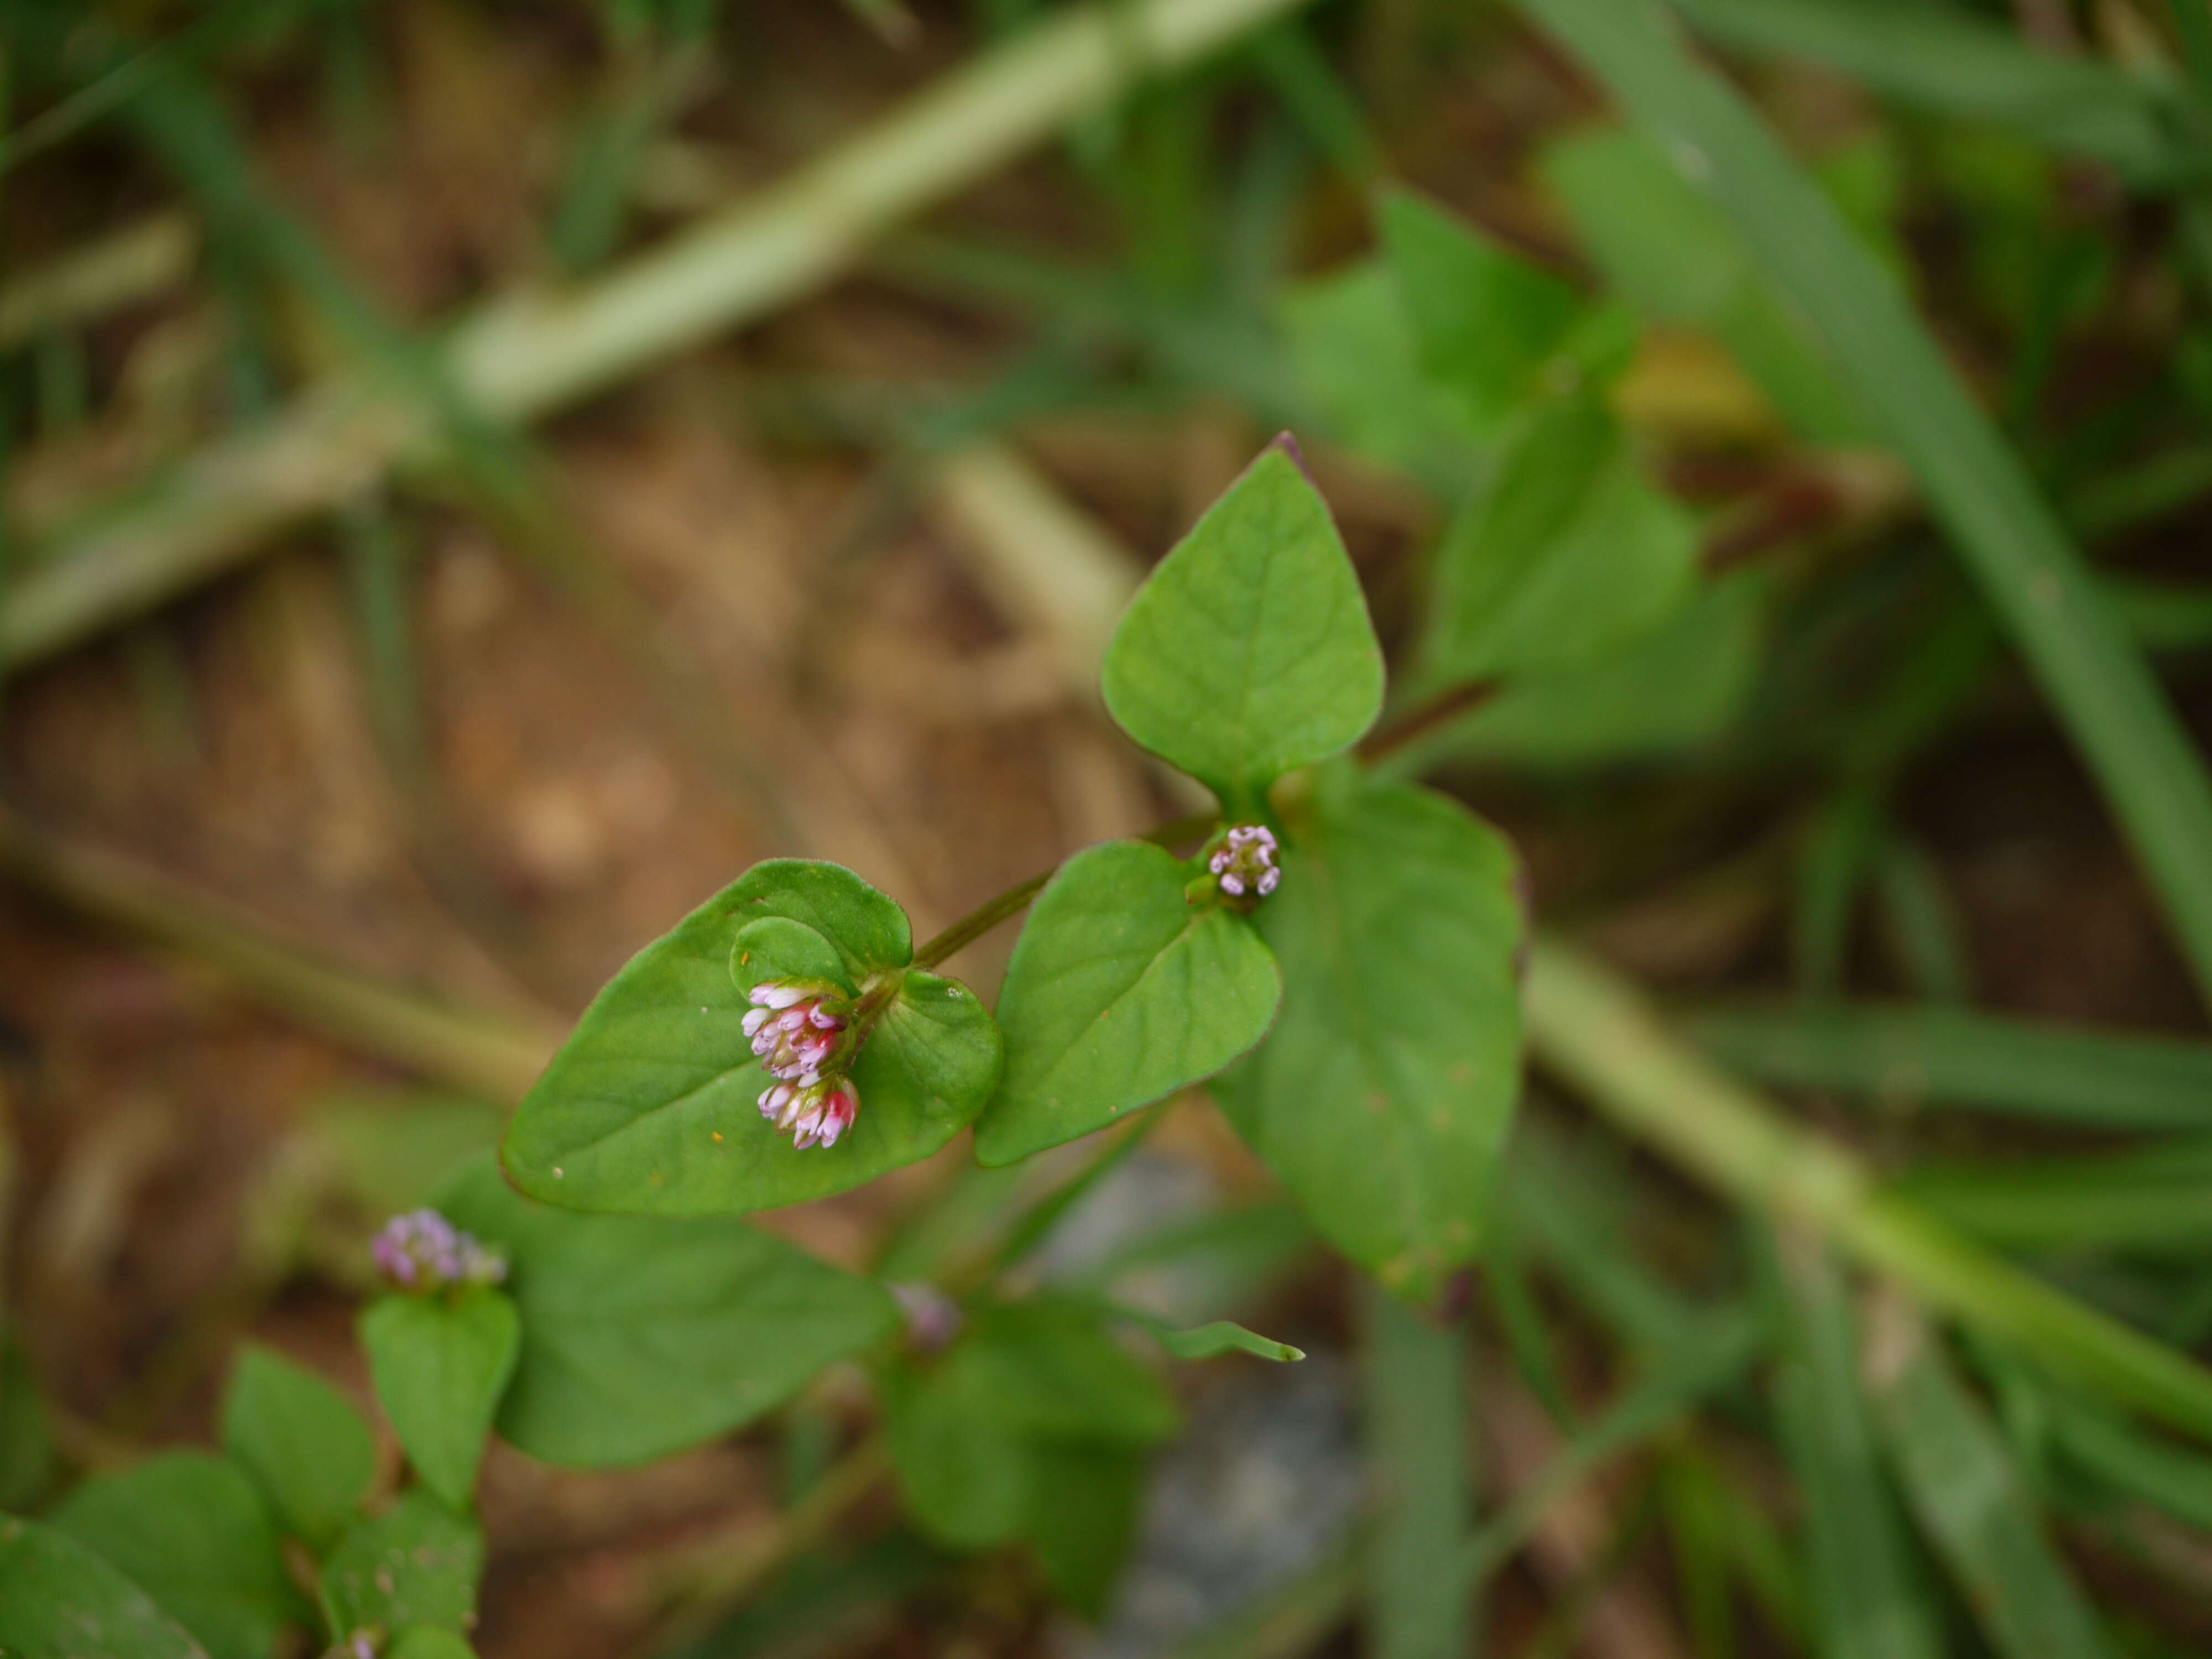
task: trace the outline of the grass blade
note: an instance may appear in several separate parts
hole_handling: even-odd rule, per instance
[[[1376,1659],[1454,1659],[1470,1649],[1474,1625],[1467,1584],[1450,1571],[1468,1529],[1472,1510],[1466,1428],[1468,1414],[1467,1342],[1456,1326],[1434,1324],[1386,1291],[1366,1283],[1362,1291],[1366,1312],[1363,1382],[1367,1452],[1383,1494],[1364,1562],[1367,1639]]]
[[[1804,1528],[1821,1659],[1937,1659],[1943,1650],[1940,1622],[1915,1571],[1909,1534],[1886,1475],[1857,1380],[1856,1344],[1846,1284],[1823,1249],[1789,1249],[1786,1271],[1791,1291],[1793,1352],[1776,1378],[1776,1401],[1785,1446],[1804,1501]]]
[[[2022,1164],[1925,1166],[1908,1171],[1891,1188],[1963,1230],[1999,1246],[2046,1251],[2137,1250],[2196,1257],[2212,1243],[2212,1140],[2191,1140],[2097,1157],[2041,1159]]]
[[[1666,148],[1678,167],[1730,217],[1766,273],[1811,321],[1838,374],[1918,476],[1923,491],[2074,738],[2166,909],[2203,994],[2212,994],[2212,794],[2201,760],[2136,647],[2028,474],[1972,398],[1893,279],[1744,100],[1726,81],[1693,59],[1666,11],[1645,0],[1522,0],[1522,9],[1564,40]]]
[[[2109,1650],[2089,1606],[2039,1524],[2036,1505],[1998,1431],[1964,1388],[1932,1337],[1901,1304],[1890,1304],[1875,1332],[1867,1367],[1891,1458],[1919,1525],[1954,1577],[1984,1634],[2002,1659],[2104,1659]]]
[[[1774,1085],[1837,1090],[1892,1101],[1972,1107],[2106,1128],[2212,1130],[2212,1045],[1994,1017],[1948,1007],[1853,1003],[1807,1007],[1724,1007],[1698,1013],[1686,1022],[1689,1033],[1723,1062],[1759,1081]]]

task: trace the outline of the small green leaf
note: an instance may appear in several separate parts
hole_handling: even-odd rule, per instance
[[[1153,1372],[1121,1346],[1105,1327],[1110,1311],[1086,1300],[1041,1297],[972,1310],[972,1329],[963,1343],[968,1360],[983,1374],[986,1389],[1004,1421],[1034,1437],[1145,1445],[1170,1438],[1181,1419],[1173,1396]]]
[[[342,1640],[354,1631],[380,1626],[388,1630],[422,1625],[466,1632],[476,1621],[477,1586],[483,1571],[486,1550],[482,1530],[474,1520],[452,1510],[425,1491],[410,1490],[381,1516],[358,1523],[343,1535],[324,1565],[320,1589],[325,1615],[334,1639]]]
[[[1305,1352],[1288,1344],[1264,1337],[1233,1322],[1216,1321],[1189,1329],[1177,1330],[1146,1322],[1162,1347],[1170,1355],[1188,1361],[1201,1361],[1238,1352],[1275,1362],[1297,1362],[1306,1358]]]
[[[463,1638],[449,1630],[434,1626],[419,1626],[403,1630],[384,1651],[383,1659],[475,1659],[474,1650]]]
[[[1125,1446],[1044,1442],[1030,1449],[1035,1474],[1032,1498],[1022,1529],[1053,1588],[1079,1614],[1095,1622],[1102,1616],[1136,1532],[1150,1460],[1145,1454]]]
[[[9,1516],[0,1516],[0,1654],[27,1659],[209,1659],[204,1650],[161,1610],[143,1590],[83,1546],[53,1528]]]
[[[1293,830],[1280,886],[1255,917],[1286,973],[1284,1006],[1269,1041],[1214,1085],[1231,1121],[1334,1244],[1403,1296],[1426,1301],[1480,1249],[1498,1161],[1520,1090],[1520,1036],[1516,962],[1525,927],[1510,849],[1500,836],[1456,804],[1416,787],[1369,784],[1342,775],[1327,778]]]
[[[1455,399],[1423,374],[1397,283],[1383,259],[1370,258],[1297,286],[1280,307],[1281,325],[1300,389],[1320,413],[1328,435],[1355,453],[1404,470],[1443,490],[1457,486],[1479,434]]]
[[[1756,681],[1764,646],[1771,585],[1764,570],[1741,572],[1698,590],[1671,617],[1597,659],[1518,679],[1437,738],[1392,757],[1390,774],[1405,776],[1447,756],[1516,762],[1535,769],[1587,766],[1682,750],[1712,738],[1739,715]]]
[[[731,958],[732,980],[741,994],[748,995],[754,987],[772,980],[826,980],[849,993],[855,988],[844,960],[829,940],[811,927],[785,917],[763,917],[744,927],[737,935]]]
[[[1512,433],[1482,489],[1455,518],[1437,550],[1425,671],[1437,681],[1495,678],[1582,664],[1653,628],[1688,598],[1699,556],[1695,526],[1687,512],[1650,484],[1618,422],[1594,398],[1573,397],[1540,404]]]
[[[520,1345],[520,1319],[514,1302],[497,1290],[478,1285],[449,1297],[386,1295],[374,1301],[362,1315],[360,1328],[380,1401],[424,1485],[456,1508],[468,1508],[485,1439],[516,1364]]]
[[[836,865],[779,860],[759,866],[641,952],[605,988],[514,1116],[503,1158],[517,1185],[531,1195],[576,1209],[679,1215],[743,1212],[799,1202],[847,1190],[934,1153],[976,1116],[996,1080],[1000,1054],[996,1026],[974,995],[957,982],[907,969],[912,949],[905,915],[894,902]],[[851,1073],[861,1104],[856,1125],[834,1146],[799,1149],[759,1115],[756,1099],[769,1084],[742,1028],[750,1004],[732,975],[738,938],[765,917],[781,917],[813,930],[838,952],[845,979],[860,990],[896,974],[899,986],[870,1030]],[[776,929],[781,948],[799,948],[799,935]]]
[[[264,1659],[300,1605],[284,1569],[277,1530],[261,1498],[242,1470],[227,1460],[200,1452],[179,1451],[158,1455],[121,1473],[95,1477],[77,1487],[49,1516],[51,1525],[122,1572],[196,1638],[213,1659]]]
[[[986,1166],[1002,1165],[1093,1131],[1220,1070],[1264,1036],[1281,997],[1281,974],[1264,942],[1244,919],[1217,906],[1194,906],[1185,896],[1188,868],[1166,851],[1144,842],[1119,842],[1092,848],[1069,860],[1038,897],[1012,956],[997,1008],[1007,1060],[1000,1085],[976,1126],[975,1158]]]
[[[227,1452],[255,1480],[283,1526],[316,1548],[324,1547],[352,1517],[374,1477],[374,1447],[369,1426],[348,1400],[322,1378],[266,1348],[249,1344],[241,1352],[223,1404],[222,1443]]]
[[[1419,359],[1430,379],[1455,398],[1479,428],[1489,430],[1503,422],[1537,388],[1540,371],[1567,345],[1580,306],[1574,291],[1557,277],[1488,242],[1454,215],[1410,192],[1394,190],[1383,198],[1379,221],[1385,255],[1410,319]]]
[[[1381,707],[1384,665],[1357,577],[1324,501],[1283,441],[1262,453],[1152,573],[1124,615],[1104,660],[1101,688],[1112,716],[1136,742],[1208,784],[1231,813],[1255,815],[1268,787],[1285,771],[1339,753],[1366,731]]]
[[[1030,1509],[1034,1474],[1027,1443],[999,1409],[994,1382],[963,1342],[927,1368],[895,1370],[885,1381],[884,1402],[887,1442],[902,1497],[921,1530],[938,1542],[955,1549],[984,1549],[1013,1538]]]
[[[836,1270],[738,1220],[586,1216],[533,1203],[514,1193],[486,1159],[443,1192],[439,1206],[457,1224],[509,1255],[508,1289],[522,1313],[521,1352],[497,1419],[501,1434],[520,1449],[552,1463],[588,1467],[641,1462],[733,1431],[790,1399],[824,1367],[873,1345],[898,1328],[897,1307],[881,1286]]]

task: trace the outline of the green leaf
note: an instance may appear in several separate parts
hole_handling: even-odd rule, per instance
[[[515,1447],[552,1463],[587,1467],[638,1462],[691,1446],[739,1427],[792,1398],[825,1366],[876,1344],[899,1327],[896,1304],[878,1285],[842,1273],[738,1220],[585,1216],[531,1202],[513,1192],[486,1159],[441,1194],[440,1207],[459,1225],[509,1254],[507,1289],[522,1312],[522,1349],[497,1419],[500,1432]]]
[[[1035,1437],[1144,1445],[1170,1438],[1179,1427],[1180,1415],[1173,1396],[1155,1374],[1115,1340],[1106,1326],[1109,1311],[1088,1300],[1042,1296],[1015,1303],[990,1304],[971,1310],[972,1329],[963,1342],[968,1363],[981,1370],[996,1410],[1006,1423]]]
[[[1405,191],[1391,191],[1382,199],[1379,222],[1383,248],[1413,333],[1419,359],[1430,379],[1454,397],[1479,428],[1492,429],[1504,420],[1537,388],[1541,372],[1565,345],[1581,306],[1567,284],[1523,258],[1494,246],[1446,210]]]
[[[383,1296],[362,1314],[360,1328],[380,1401],[422,1482],[455,1508],[468,1508],[485,1440],[517,1361],[521,1342],[520,1322],[515,1303],[497,1290],[478,1285],[450,1297]]]
[[[1080,1615],[1095,1622],[1102,1616],[1136,1533],[1149,1465],[1147,1455],[1123,1446],[1046,1442],[1029,1452],[1034,1470],[1033,1497],[1022,1530],[1054,1590]]]
[[[604,988],[513,1119],[504,1152],[506,1166],[523,1192],[572,1208],[665,1214],[736,1212],[795,1203],[849,1189],[936,1152],[980,1112],[997,1078],[1000,1050],[996,1027],[975,995],[956,982],[908,969],[912,945],[905,915],[892,901],[836,865],[781,860],[758,866],[641,953]],[[857,1124],[835,1146],[799,1149],[759,1115],[756,1098],[769,1085],[741,1025],[750,1006],[731,972],[739,933],[770,915],[804,924],[836,949],[847,980],[860,990],[894,975],[899,983],[867,1036],[851,1073],[861,1103]],[[783,931],[784,948],[799,937]]]
[[[17,1659],[208,1659],[204,1650],[163,1613],[146,1593],[98,1556],[57,1529],[17,1518],[0,1516],[0,1652]]]
[[[226,1450],[257,1482],[283,1526],[317,1548],[323,1548],[352,1517],[374,1479],[374,1447],[369,1426],[348,1400],[324,1379],[264,1347],[249,1344],[242,1348],[224,1401],[222,1439]]]
[[[1544,769],[1592,765],[1674,753],[1705,742],[1734,721],[1755,684],[1765,640],[1769,583],[1763,571],[1748,569],[1699,589],[1668,620],[1596,661],[1519,679],[1432,740],[1392,757],[1389,775],[1405,776],[1443,759],[1462,757],[1510,761]]]
[[[1473,1645],[1473,1607],[1468,1582],[1454,1570],[1465,1547],[1474,1510],[1467,1449],[1470,1358],[1465,1333],[1452,1322],[1433,1322],[1370,1284],[1360,1286],[1365,1328],[1362,1369],[1363,1445],[1378,1492],[1370,1547],[1365,1553],[1365,1644],[1378,1659],[1435,1659],[1467,1653]]]
[[[198,1451],[162,1453],[119,1474],[94,1477],[77,1487],[47,1517],[52,1526],[112,1565],[145,1591],[204,1648],[212,1659],[265,1659],[283,1628],[293,1621],[300,1604],[283,1567],[277,1529],[260,1496],[242,1470],[226,1460]]]
[[[1006,1062],[999,1090],[976,1124],[975,1158],[986,1166],[1003,1165],[1092,1131],[1219,1070],[1261,1039],[1281,999],[1281,975],[1267,947],[1245,919],[1218,906],[1194,906],[1185,896],[1189,869],[1169,853],[1146,842],[1119,842],[1089,849],[1070,860],[1039,896],[1013,951],[997,1006]]]
[[[1264,452],[1156,568],[1125,613],[1103,664],[1102,690],[1112,716],[1136,742],[1208,784],[1232,814],[1256,815],[1267,788],[1283,772],[1339,753],[1367,730],[1382,705],[1383,662],[1354,570],[1327,507],[1285,440]]]
[[[1395,277],[1380,257],[1369,258],[1294,287],[1280,305],[1280,325],[1301,392],[1319,412],[1326,432],[1342,446],[1368,458],[1402,469],[1443,490],[1462,476],[1479,432],[1456,401],[1424,375]]]
[[[474,1650],[463,1638],[449,1630],[431,1626],[417,1626],[400,1632],[390,1646],[384,1650],[383,1659],[475,1659]]]
[[[1030,1510],[1035,1474],[1028,1443],[999,1412],[995,1382],[963,1342],[927,1369],[895,1370],[886,1380],[884,1400],[887,1442],[902,1494],[918,1527],[930,1538],[953,1549],[982,1549],[1014,1538]]]
[[[482,1530],[474,1520],[450,1509],[428,1492],[410,1490],[381,1516],[358,1523],[343,1535],[324,1565],[320,1586],[324,1612],[334,1640],[365,1628],[427,1626],[465,1632],[476,1621],[477,1586],[483,1571],[486,1550]]]
[[[740,993],[749,994],[753,988],[771,980],[826,980],[849,993],[855,989],[849,970],[836,948],[817,930],[786,917],[772,916],[753,921],[738,931],[731,957],[732,980]]]
[[[1944,1651],[1941,1623],[1917,1573],[1903,1513],[1882,1468],[1874,1427],[1860,1390],[1857,1347],[1849,1292],[1842,1275],[1816,1245],[1806,1245],[1789,1260],[1792,1348],[1778,1373],[1774,1388],[1784,1443],[1802,1497],[1805,1546],[1822,1659],[1935,1659]]]
[[[1876,1332],[1871,1381],[1891,1455],[1913,1514],[1954,1578],[1984,1636],[2002,1659],[2103,1659],[2110,1652],[2087,1600],[2040,1526],[2038,1508],[1997,1430],[1963,1388],[1933,1340],[1900,1304],[1890,1306],[1897,1328]]]
[[[1427,1301],[1480,1249],[1499,1157],[1521,1087],[1516,959],[1524,928],[1511,851],[1500,836],[1455,804],[1418,787],[1330,777],[1292,826],[1281,885],[1255,914],[1261,930],[1286,969],[1284,1006],[1271,1039],[1215,1085],[1230,1119],[1334,1244],[1402,1295]]]
[[[1189,1361],[1202,1361],[1232,1352],[1242,1352],[1274,1362],[1294,1362],[1304,1359],[1305,1352],[1293,1346],[1265,1337],[1232,1322],[1215,1321],[1190,1329],[1176,1330],[1146,1322],[1163,1349],[1176,1358]]]
[[[1580,665],[1653,628],[1680,606],[1693,586],[1698,556],[1697,532],[1688,512],[1650,484],[1619,423],[1595,398],[1574,397],[1540,404],[1509,438],[1483,488],[1454,520],[1437,552],[1425,670],[1436,681],[1487,678]]]

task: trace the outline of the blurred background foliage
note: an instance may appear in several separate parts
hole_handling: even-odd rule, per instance
[[[1098,651],[1140,573],[1277,428],[1304,440],[1393,653],[1400,738],[1376,764],[1443,782],[1515,835],[1547,926],[1530,990],[1534,1072],[1482,1268],[1434,1319],[1361,1287],[1194,1097],[1070,1208],[954,1155],[767,1224],[840,1263],[922,1279],[1015,1249],[1036,1282],[1101,1286],[1174,1319],[1242,1310],[1316,1358],[1187,1375],[1190,1425],[1137,1499],[1131,1561],[1079,1537],[967,1559],[941,1554],[836,1459],[873,1407],[838,1378],[763,1429],[632,1474],[564,1474],[496,1449],[486,1468],[485,1654],[853,1652],[1697,1656],[2177,1656],[2212,1650],[2212,794],[2191,735],[2212,713],[2212,14],[2195,0],[1122,0],[1092,9],[1027,0],[13,0],[0,9],[0,1504],[29,1509],[159,1444],[206,1438],[239,1340],[271,1343],[367,1391],[349,1323],[368,1227],[485,1145],[574,1010],[628,952],[756,858],[835,857],[903,899],[925,932],[1077,848],[1187,811],[1091,706]],[[955,963],[988,988],[1011,941],[995,937]]]

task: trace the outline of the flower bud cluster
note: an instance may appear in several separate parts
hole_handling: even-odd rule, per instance
[[[507,1274],[507,1260],[454,1225],[437,1210],[426,1208],[393,1217],[378,1234],[372,1246],[377,1266],[392,1285],[403,1290],[427,1293],[458,1285],[499,1284]]]
[[[743,1027],[764,1068],[775,1081],[757,1097],[762,1114],[781,1131],[793,1133],[795,1146],[833,1146],[855,1120],[860,1105],[857,1091],[845,1073],[858,1047],[852,1004],[834,988],[815,981],[766,981],[751,988]]]
[[[1271,894],[1280,882],[1281,872],[1278,863],[1279,842],[1273,832],[1261,824],[1232,827],[1208,859],[1208,869],[1217,878],[1220,892],[1233,899],[1255,900]]]

